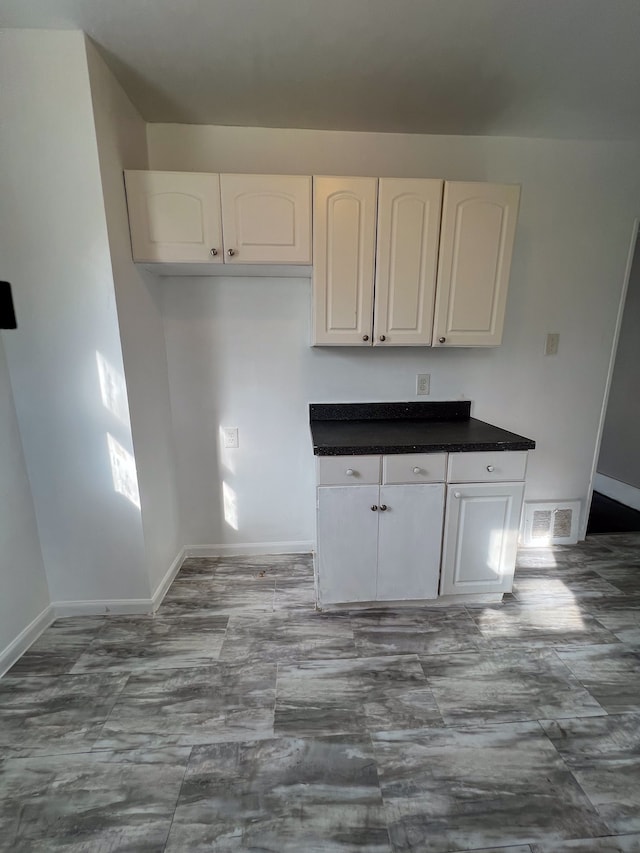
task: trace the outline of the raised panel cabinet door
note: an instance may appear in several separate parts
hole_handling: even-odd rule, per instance
[[[141,171],[126,171],[125,176],[133,258],[140,262],[166,262],[223,263],[223,253],[219,175],[207,173]]]
[[[317,555],[318,591],[321,605],[363,601],[374,601],[376,597],[376,578],[379,486],[318,487],[317,492]]]
[[[377,178],[364,178],[316,177],[314,181],[313,274],[313,345],[371,346],[373,332],[372,327],[377,195]]]
[[[380,488],[378,553],[377,600],[384,601],[423,599],[434,599],[438,597],[445,486],[441,484],[428,484],[384,486]]]
[[[443,544],[442,570],[440,594],[446,594],[507,592],[511,590],[515,565],[519,526],[525,483],[515,483],[488,483],[448,486]]]
[[[220,175],[225,255],[225,263],[246,263],[311,264],[311,195],[312,185],[310,176],[268,175],[224,174]]]
[[[433,342],[433,346],[494,346],[501,344],[520,192],[520,186],[446,181],[444,191]]]
[[[432,336],[443,184],[442,180],[416,179],[393,179],[381,178],[379,182],[374,317],[374,346],[403,346],[430,345]]]

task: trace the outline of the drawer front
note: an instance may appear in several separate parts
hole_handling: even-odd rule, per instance
[[[380,480],[381,456],[366,456],[329,456],[317,457],[317,485],[351,485],[378,484]]]
[[[505,451],[501,452],[481,452],[455,453],[449,454],[448,471],[448,482],[470,482],[515,481],[524,480],[526,468],[527,456],[527,451]]]
[[[427,454],[421,453],[419,454],[407,454],[387,455],[382,457],[382,484],[428,483],[445,481],[447,454],[443,453]]]

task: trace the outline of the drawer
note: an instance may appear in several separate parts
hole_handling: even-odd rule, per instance
[[[381,459],[380,455],[372,456],[327,456],[317,457],[317,485],[350,485],[379,484]]]
[[[387,455],[382,457],[382,484],[388,484],[445,482],[447,453],[421,454],[403,454]]]
[[[509,451],[497,452],[483,452],[453,453],[449,454],[447,482],[474,482],[515,481],[524,480],[526,468],[527,456],[527,451]]]

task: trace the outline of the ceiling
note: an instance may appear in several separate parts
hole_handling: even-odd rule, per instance
[[[136,106],[147,121],[396,132],[592,138],[640,138],[640,2],[636,0],[0,0],[0,26],[84,30],[96,44]]]

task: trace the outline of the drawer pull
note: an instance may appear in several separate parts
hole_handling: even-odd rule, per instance
[[[376,505],[372,505],[371,507],[371,511],[376,511],[378,510],[378,506]]]
[[[381,506],[380,504],[380,511],[384,512],[385,511],[387,510],[387,505],[382,504]]]
[[[488,465],[487,467],[487,471],[491,473],[492,472],[496,469],[495,468],[493,465]]]
[[[346,476],[354,476],[355,472],[354,469],[351,468],[347,468],[345,472]]]
[[[415,474],[419,474],[423,471],[422,470],[421,468],[416,466],[416,467],[413,468],[413,473]]]
[[[455,498],[458,499],[462,496],[460,492],[455,492],[454,495]]]

